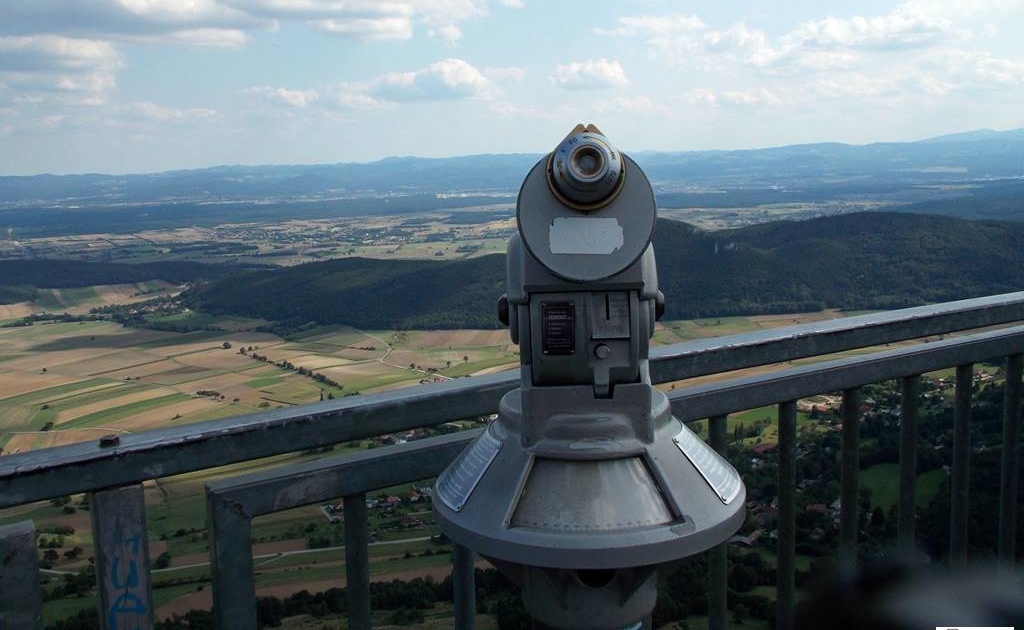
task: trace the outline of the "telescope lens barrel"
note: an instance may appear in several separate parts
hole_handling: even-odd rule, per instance
[[[556,194],[574,208],[585,211],[595,210],[610,202],[621,187],[623,175],[623,163],[618,152],[602,135],[591,132],[575,133],[565,139],[552,155],[551,164],[551,180]]]

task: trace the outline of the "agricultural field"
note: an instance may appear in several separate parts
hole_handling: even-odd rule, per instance
[[[293,265],[321,260],[356,256],[370,258],[452,260],[505,252],[507,239],[515,232],[514,209],[509,203],[413,214],[226,224],[216,226],[144,231],[126,234],[91,234],[29,238],[22,240],[0,240],[0,257],[53,258],[132,263],[163,262],[176,260]]]
[[[94,439],[109,432],[133,432],[333,398],[465,376],[517,364],[518,356],[505,331],[360,331],[348,328],[319,329],[287,341],[272,334],[242,330],[253,322],[194,315],[226,329],[184,333],[128,328],[109,322],[67,322],[0,328],[0,448],[9,453]]]
[[[118,305],[127,305],[158,297],[168,296],[180,291],[182,287],[168,282],[155,280],[143,282],[92,286],[72,288],[38,288],[36,300],[6,304],[0,304],[0,323],[19,319],[32,315],[46,312],[53,313],[57,312],[75,315],[85,315],[93,308]]]

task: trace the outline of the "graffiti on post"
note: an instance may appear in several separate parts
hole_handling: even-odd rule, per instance
[[[145,602],[146,593],[140,591],[139,567],[143,542],[140,533],[122,541],[116,546],[117,552],[110,559],[110,569],[108,578],[112,587],[110,592],[123,591],[110,602],[106,612],[107,630],[138,630],[138,619],[147,614],[148,608]],[[120,623],[122,621],[133,625],[130,629]]]

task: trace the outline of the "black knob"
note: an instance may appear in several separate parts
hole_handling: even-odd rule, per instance
[[[665,312],[666,305],[665,304],[665,298],[664,294],[660,291],[658,291],[655,301],[655,315],[656,321],[660,321],[663,316]]]
[[[509,324],[509,304],[507,294],[503,294],[498,300],[497,307],[498,319],[503,325],[508,326]]]

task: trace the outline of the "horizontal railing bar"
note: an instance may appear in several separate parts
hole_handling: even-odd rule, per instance
[[[518,373],[512,378],[503,373],[398,390],[233,418],[121,436],[118,445],[103,447],[94,442],[76,444],[0,457],[0,508],[100,488],[113,487],[227,464],[355,440],[494,413],[503,394],[518,385]]]
[[[1024,292],[1011,293],[810,323],[767,330],[692,341],[654,348],[651,352],[651,378],[654,383],[666,382],[854,349],[1009,323],[1024,320]]]
[[[501,396],[519,384],[518,369],[494,374],[247,415],[119,436],[117,445],[104,446],[94,441],[0,457],[0,508],[90,490],[126,485],[146,480],[427,426],[495,412]],[[655,349],[651,361],[652,378],[658,382],[789,360],[901,340],[1024,320],[1024,292],[947,303],[678,344]]]
[[[765,374],[739,378],[676,389],[668,394],[675,417],[685,422],[689,422],[830,392],[835,392],[892,379],[935,371],[953,366],[977,362],[1024,351],[1024,325],[860,356],[790,368]]]
[[[367,450],[356,454],[325,458],[281,468],[255,472],[207,483],[207,494],[219,501],[231,503],[250,517],[328,501],[344,496],[367,492],[431,477],[437,476],[483,429],[478,429],[418,440],[403,444]]]
[[[882,352],[793,368],[772,373],[679,389],[669,394],[675,416],[685,422],[797,399],[826,392],[852,389],[867,384],[930,371],[953,365],[975,362],[1024,347],[1024,326]],[[208,492],[235,503],[248,514],[253,516],[328,500],[342,495],[371,490],[438,474],[480,430],[476,430],[410,442],[402,445],[364,451],[356,455],[312,461],[283,468],[256,472],[208,484]]]

